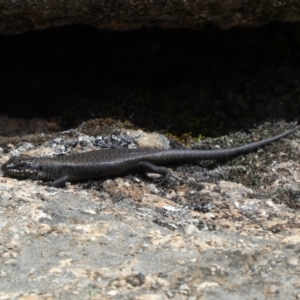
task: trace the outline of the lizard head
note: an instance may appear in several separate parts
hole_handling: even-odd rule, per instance
[[[19,157],[13,157],[11,158],[5,163],[1,166],[1,170],[2,170],[5,176],[21,177],[32,178],[36,178],[38,175],[40,171],[39,165],[35,162],[33,158],[25,156],[21,156]]]

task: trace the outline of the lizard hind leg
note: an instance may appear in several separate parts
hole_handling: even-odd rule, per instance
[[[144,172],[147,172],[154,173],[162,175],[162,176],[156,179],[155,180],[156,183],[161,184],[170,180],[170,177],[172,177],[180,182],[182,182],[182,179],[172,173],[171,173],[169,169],[163,166],[157,166],[149,162],[143,161],[142,160],[139,164],[139,168]]]
[[[68,181],[69,177],[68,175],[64,175],[54,180],[51,184],[51,186],[56,187],[60,187],[64,186],[67,181]]]

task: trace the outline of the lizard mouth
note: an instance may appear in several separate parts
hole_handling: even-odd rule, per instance
[[[1,169],[6,177],[6,175],[17,177],[25,177],[29,178],[36,175],[39,171],[38,168],[33,165],[33,160],[28,157],[23,157],[13,157],[11,158],[5,163],[1,166]]]

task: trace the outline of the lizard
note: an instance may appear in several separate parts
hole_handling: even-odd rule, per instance
[[[161,175],[157,182],[162,183],[167,181],[172,177],[180,181],[180,178],[174,174],[166,167],[160,165],[167,165],[172,163],[176,163],[227,158],[238,156],[276,141],[296,131],[300,127],[299,126],[275,136],[262,140],[234,148],[206,150],[184,149],[145,149],[115,148],[97,150],[54,157],[48,156],[35,157],[25,156],[15,156],[10,158],[1,168],[5,176],[29,178],[37,180],[53,180],[51,185],[55,187],[64,186],[67,181],[76,181],[93,179],[106,176],[114,176],[132,172],[137,170],[145,172],[156,173]]]

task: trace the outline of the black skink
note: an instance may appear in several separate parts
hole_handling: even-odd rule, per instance
[[[163,182],[172,177],[179,179],[165,167],[154,164],[166,164],[182,162],[218,159],[236,156],[258,148],[278,140],[284,137],[298,129],[297,127],[278,135],[264,140],[234,148],[215,150],[201,150],[179,149],[162,150],[158,149],[139,149],[117,148],[99,150],[56,157],[45,156],[43,157],[33,157],[25,156],[13,157],[3,164],[1,168],[5,176],[23,177],[35,179],[50,180],[54,180],[51,185],[56,187],[62,186],[68,181],[86,180],[105,176],[118,175],[131,172],[137,170],[161,174],[160,182]]]

